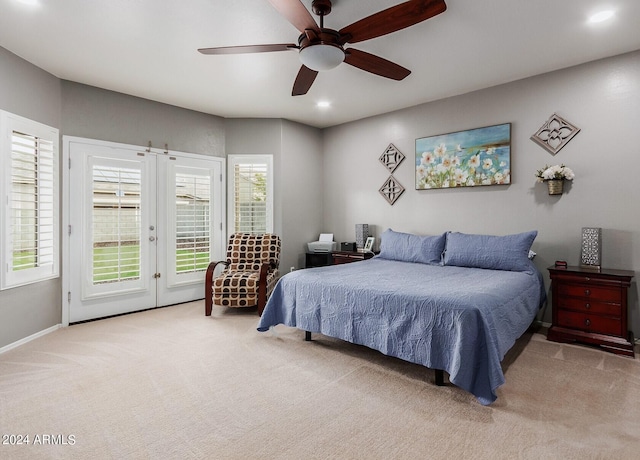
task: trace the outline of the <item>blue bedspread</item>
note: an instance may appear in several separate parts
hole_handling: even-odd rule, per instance
[[[446,266],[437,266],[373,258],[362,262],[294,271],[282,277],[275,288],[260,319],[258,331],[266,331],[273,325],[281,324],[363,345],[395,357],[431,368],[446,370],[451,382],[475,395],[481,404],[487,405],[496,400],[496,389],[504,383],[504,375],[500,364],[505,354],[532,322],[546,295],[541,274],[537,271],[529,273]]]

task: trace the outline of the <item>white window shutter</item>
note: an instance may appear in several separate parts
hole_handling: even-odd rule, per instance
[[[229,183],[232,189],[229,195],[230,202],[229,207],[231,211],[230,222],[232,226],[230,232],[261,234],[273,232],[273,183],[272,160],[271,155],[231,155],[229,159]]]
[[[58,130],[6,112],[0,112],[0,129],[2,133],[0,162],[3,166],[3,184],[2,192],[4,199],[2,217],[2,289],[31,283],[58,276]]]

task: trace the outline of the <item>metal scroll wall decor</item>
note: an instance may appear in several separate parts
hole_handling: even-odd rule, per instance
[[[580,130],[580,129],[558,115],[554,113],[536,133],[530,138],[535,142],[554,155],[560,151]]]
[[[405,189],[391,174],[379,190],[379,192],[392,206],[397,199],[401,196]],[[379,160],[387,169],[392,174],[404,159],[406,157],[392,144],[390,144],[380,157]]]

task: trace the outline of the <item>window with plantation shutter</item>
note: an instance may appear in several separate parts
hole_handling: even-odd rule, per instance
[[[230,188],[229,199],[230,218],[229,223],[229,233],[266,233],[273,232],[273,188],[272,155],[229,155],[229,172],[228,183]]]
[[[2,270],[1,285],[2,289],[31,283],[58,276],[58,130],[6,112],[0,112],[1,151],[3,204],[2,209]]]

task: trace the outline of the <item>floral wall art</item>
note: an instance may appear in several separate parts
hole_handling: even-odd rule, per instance
[[[497,125],[450,133],[416,139],[415,180],[415,188],[419,190],[426,189],[469,187],[491,185],[502,185],[511,183],[510,157],[511,141],[511,123]]]

